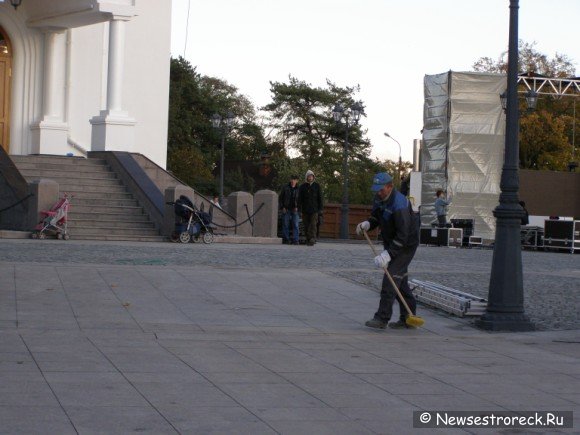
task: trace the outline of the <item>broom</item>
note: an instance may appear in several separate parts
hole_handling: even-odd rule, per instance
[[[419,327],[424,324],[424,320],[420,317],[413,314],[391,275],[387,269],[387,267],[383,267],[384,272],[393,287],[396,291],[397,295],[404,306],[408,314],[406,318],[406,325],[414,327]],[[375,247],[371,241],[366,231],[363,230],[363,233],[371,248],[375,256],[379,255],[377,252]]]

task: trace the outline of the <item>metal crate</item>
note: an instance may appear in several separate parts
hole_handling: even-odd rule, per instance
[[[580,221],[564,220],[546,220],[544,226],[544,247],[548,249],[559,250],[565,250],[571,252],[580,251]]]

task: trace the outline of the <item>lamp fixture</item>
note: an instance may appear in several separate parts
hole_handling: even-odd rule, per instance
[[[529,90],[525,95],[526,100],[527,104],[527,108],[529,112],[533,111],[536,109],[538,100],[538,93],[532,90]]]
[[[11,5],[13,6],[15,10],[21,5],[22,1],[23,0],[10,0]]]
[[[527,106],[527,112],[531,112],[535,111],[537,107],[538,97],[538,93],[531,89],[525,93],[525,97]],[[507,109],[507,90],[500,94],[500,98],[501,106],[505,113]]]

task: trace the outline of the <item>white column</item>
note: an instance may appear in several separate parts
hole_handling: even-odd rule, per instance
[[[122,90],[124,63],[125,33],[125,21],[119,20],[112,20],[109,24],[109,49],[108,70],[107,93],[107,109],[109,113],[114,112],[120,112],[122,109]]]
[[[51,30],[45,32],[43,76],[43,89],[42,116],[40,120],[31,127],[32,133],[32,151],[41,154],[65,154],[70,150],[67,144],[68,126],[65,121],[66,73],[66,30]]]
[[[95,151],[134,151],[134,132],[135,120],[129,116],[128,112],[123,110],[122,99],[124,76],[125,36],[126,19],[114,18],[109,23],[108,61],[107,78],[107,97],[106,110],[102,110],[99,115],[91,119],[92,128],[91,149]]]

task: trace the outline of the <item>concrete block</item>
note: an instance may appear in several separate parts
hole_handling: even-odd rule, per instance
[[[29,202],[29,207],[28,226],[30,230],[33,230],[40,220],[40,212],[43,210],[49,210],[59,199],[59,184],[52,180],[44,179],[33,180],[29,185],[30,192],[34,195]]]
[[[269,190],[259,190],[254,197],[254,209],[256,212],[253,229],[253,237],[270,237],[275,238],[277,235],[278,213],[278,195],[276,192]]]
[[[236,234],[240,236],[253,236],[252,223],[248,221],[248,217],[253,215],[254,205],[252,194],[245,192],[233,192],[228,197],[228,211],[236,220],[237,224],[246,221],[246,222],[239,226],[237,228]]]
[[[174,202],[182,195],[187,196],[195,204],[195,193],[193,189],[184,185],[177,185],[166,189],[164,194],[165,196],[165,206],[163,220],[162,235],[169,236],[173,232],[175,225],[175,220],[174,205],[168,205],[167,202]]]

